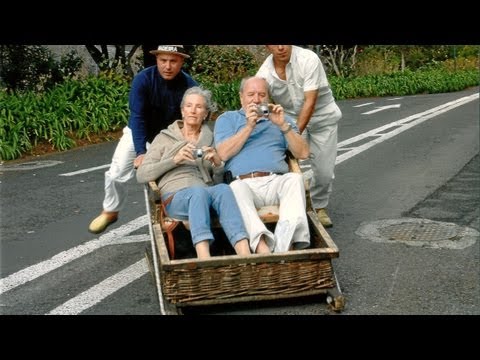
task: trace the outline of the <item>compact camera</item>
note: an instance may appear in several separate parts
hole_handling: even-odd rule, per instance
[[[195,159],[196,158],[202,158],[204,154],[203,150],[201,148],[197,148],[192,151],[192,154]]]
[[[269,113],[269,109],[268,105],[263,103],[264,104],[261,104],[257,105],[257,114],[261,116],[268,117]]]

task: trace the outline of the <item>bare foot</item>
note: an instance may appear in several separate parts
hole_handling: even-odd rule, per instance
[[[259,241],[257,248],[256,247],[255,253],[260,254],[267,254],[271,253],[271,252],[265,240],[265,236],[263,235],[262,235]]]
[[[199,242],[195,245],[195,249],[197,254],[198,259],[203,260],[210,258],[209,243],[209,241],[208,240],[204,240]]]
[[[235,243],[234,247],[237,254],[241,256],[251,255],[248,239],[242,239]]]

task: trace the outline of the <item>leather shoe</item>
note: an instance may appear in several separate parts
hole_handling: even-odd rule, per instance
[[[324,208],[319,208],[321,209],[317,209],[317,215],[320,222],[325,228],[334,226],[330,218],[327,213],[326,209]]]
[[[102,232],[111,224],[117,221],[118,217],[118,212],[106,212],[104,211],[90,223],[88,230],[92,233],[97,234]]]

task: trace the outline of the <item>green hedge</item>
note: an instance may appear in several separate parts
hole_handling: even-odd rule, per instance
[[[128,99],[129,83],[125,81],[109,79],[98,77],[91,77],[84,80],[69,80],[43,93],[27,92],[12,94],[5,92],[0,92],[0,102],[3,106],[0,110],[0,159],[5,160],[14,159],[29,151],[37,142],[44,140],[51,144],[53,149],[62,150],[70,149],[76,145],[75,139],[88,139],[90,134],[97,134],[122,128],[127,123],[128,115]]]
[[[402,96],[426,93],[439,93],[459,91],[468,87],[479,85],[479,70],[465,70],[454,72],[443,69],[430,70],[413,72],[411,71],[399,72],[383,75],[373,75],[360,77],[349,79],[334,77],[329,79],[336,100],[366,97],[391,96]]]

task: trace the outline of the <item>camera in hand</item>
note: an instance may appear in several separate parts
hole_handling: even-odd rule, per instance
[[[197,148],[192,151],[192,154],[195,159],[196,158],[202,158],[204,154],[203,150],[201,148]]]
[[[257,105],[257,114],[261,116],[268,117],[269,113],[269,108],[267,104],[263,103]]]

